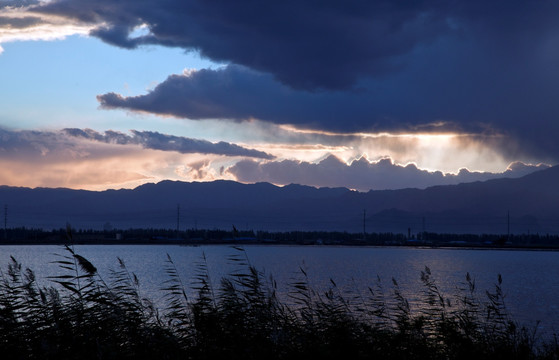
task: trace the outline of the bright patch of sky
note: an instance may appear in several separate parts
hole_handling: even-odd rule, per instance
[[[62,40],[50,41],[27,41],[6,43],[2,45],[5,51],[0,55],[0,119],[0,126],[15,129],[58,129],[66,127],[92,128],[101,131],[109,129],[124,131],[132,129],[156,130],[166,132],[183,132],[188,123],[183,120],[162,118],[150,115],[130,115],[123,111],[101,111],[96,96],[109,91],[116,91],[125,95],[143,94],[172,74],[180,74],[185,69],[213,68],[220,65],[201,58],[198,54],[175,48],[167,48],[152,46],[134,50],[127,50],[107,45],[95,38],[75,35]],[[196,124],[190,124],[196,126],[188,126],[190,132],[198,132]]]

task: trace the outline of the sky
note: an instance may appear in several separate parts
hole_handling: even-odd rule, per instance
[[[502,177],[517,177],[559,163],[559,100],[559,3],[552,1],[323,1],[79,0],[0,0],[0,185],[34,187],[62,187],[93,190],[128,188],[161,180],[206,181],[221,179],[251,183],[264,181],[279,185],[297,183],[313,186],[344,187],[362,191],[451,184]]]

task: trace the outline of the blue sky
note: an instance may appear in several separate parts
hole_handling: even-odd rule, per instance
[[[559,85],[559,26],[555,20],[559,7],[552,2],[510,2],[458,1],[449,5],[433,1],[405,4],[380,1],[367,4],[350,1],[341,8],[337,2],[257,2],[214,3],[171,0],[147,2],[68,0],[37,1],[1,0],[0,7],[0,148],[1,184],[17,186],[49,186],[102,190],[164,180],[205,181],[224,179],[246,182],[268,181],[282,186],[294,182],[314,186],[344,186],[360,190],[425,186],[521,175],[558,163],[559,151],[555,135],[559,129],[559,106],[555,98]]]
[[[0,115],[4,120],[3,125],[23,129],[35,128],[44,129],[56,129],[75,126],[91,128],[102,131],[109,128],[124,131],[135,128],[152,129],[162,125],[158,120],[127,116],[125,112],[113,112],[99,111],[96,95],[111,91],[117,91],[127,94],[143,93],[165,79],[169,74],[180,73],[186,68],[198,69],[217,65],[201,58],[195,52],[187,53],[181,49],[153,46],[133,51],[110,46],[93,37],[74,35],[61,40],[47,41],[29,41],[13,42],[3,45],[5,51],[0,57],[0,69],[2,100]],[[169,130],[173,129],[172,125],[167,125]]]

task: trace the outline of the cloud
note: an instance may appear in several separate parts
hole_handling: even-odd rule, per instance
[[[41,19],[36,17],[28,16],[17,18],[12,17],[0,16],[0,27],[8,27],[14,29],[24,29],[33,26],[37,25],[41,23]]]
[[[229,156],[238,156],[271,159],[275,157],[264,152],[246,148],[233,144],[221,141],[222,142],[214,143],[208,141],[188,138],[163,134],[157,132],[132,130],[132,136],[127,135],[120,132],[112,131],[107,131],[103,134],[90,129],[64,129],[65,133],[72,136],[92,140],[108,143],[124,145],[129,144],[141,145],[143,148],[156,150],[169,151],[175,151],[184,154],[192,153],[211,154],[215,154]]]
[[[443,87],[424,92],[418,88],[410,91],[411,86],[391,90],[393,94],[370,89],[345,92],[309,92],[292,89],[275,81],[271,76],[235,64],[217,69],[206,69],[170,76],[145,95],[125,97],[115,93],[110,93],[98,96],[101,106],[106,109],[123,109],[191,119],[227,119],[238,121],[257,119],[277,124],[290,124],[300,128],[325,130],[339,132],[339,138],[348,133],[362,131],[418,134],[425,133],[466,133],[465,141],[482,142],[498,150],[509,162],[522,157],[529,161],[541,157],[541,161],[553,162],[559,160],[559,144],[550,136],[550,132],[559,131],[559,122],[553,121],[555,112],[533,119],[533,111],[519,111],[514,115],[506,108],[518,103],[512,100],[508,103],[497,107],[508,114],[498,115],[496,110],[487,105],[488,114],[472,114],[473,118],[481,121],[469,121],[473,100],[466,96],[480,96],[485,89],[473,90],[472,94],[463,94],[463,103],[455,103],[458,112],[454,115],[446,109],[448,96]],[[444,118],[443,113],[451,120],[434,122],[431,119]]]
[[[354,1],[341,3],[336,1],[306,2],[285,2],[279,1],[265,2],[243,1],[236,2],[164,1],[81,1],[64,0],[47,3],[39,9],[44,13],[55,14],[94,24],[104,24],[90,33],[111,44],[127,48],[148,44],[156,44],[198,50],[204,56],[216,61],[240,64],[262,72],[272,73],[278,80],[299,88],[340,88],[352,85],[363,75],[384,73],[398,67],[393,61],[420,44],[428,44],[442,34],[455,31],[447,19],[450,6],[429,1],[418,3],[395,3],[391,1],[360,2]],[[148,34],[137,37],[130,36],[136,27],[145,24],[149,30]]]
[[[558,28],[555,19],[559,5],[553,2],[536,2],[516,1],[487,3],[481,0],[455,3],[438,1],[400,2],[385,0],[371,2],[353,1],[288,2],[282,1],[256,2],[252,1],[214,2],[163,0],[165,1],[59,0],[41,5],[37,10],[96,25],[92,33],[108,43],[128,48],[149,44],[181,47],[188,50],[198,50],[204,56],[219,62],[235,63],[259,71],[272,74],[282,82],[294,87],[312,89],[321,88],[340,89],[357,84],[362,77],[380,77],[400,70],[411,63],[418,61],[418,52],[432,51],[448,59],[453,57],[437,47],[437,41],[443,40],[467,46],[472,39],[476,39],[475,50],[489,57],[494,55],[505,56],[536,46],[543,41],[542,35]],[[149,33],[136,37],[131,36],[135,28],[143,25],[149,29]],[[514,63],[523,59],[507,59]]]
[[[41,187],[66,187],[92,189],[104,189],[108,187],[133,187],[153,179],[142,167],[149,162],[151,157],[145,154],[139,155],[139,146],[128,147],[82,141],[72,138],[61,132],[27,131],[12,131],[0,128],[0,166],[3,170],[0,174],[0,184],[16,186]]]
[[[502,172],[513,161],[521,160],[527,163],[539,162],[529,158],[517,158],[505,156],[500,150],[509,146],[510,142],[506,137],[488,134],[483,136],[474,134],[454,133],[366,133],[341,133],[295,129],[290,126],[279,126],[253,121],[246,123],[235,123],[236,127],[259,137],[261,142],[252,145],[255,149],[267,152],[276,156],[278,160],[294,160],[315,163],[330,155],[334,155],[348,164],[364,155],[372,162],[384,158],[390,158],[398,164],[416,163],[419,168],[432,171],[437,170],[448,173],[455,173],[462,167],[477,171]],[[265,131],[266,137],[259,134]]]
[[[205,181],[217,179],[231,179],[230,174],[224,174],[222,169],[247,156],[265,154],[225,144],[221,149],[219,143],[214,146],[202,142],[198,151],[208,150],[209,154],[187,151],[187,142],[181,142],[181,138],[151,132],[138,132],[128,135],[113,131],[99,133],[92,130],[68,129],[61,131],[13,131],[0,128],[0,184],[16,186],[41,187],[64,187],[94,190],[103,190],[109,188],[132,188],[147,182],[156,182],[166,179],[188,181]],[[190,150],[195,151],[196,142],[192,142]],[[170,145],[175,137],[179,145]]]
[[[231,65],[216,70],[206,69],[195,71],[189,71],[180,75],[171,75],[146,95],[130,97],[124,97],[115,93],[108,93],[97,97],[102,107],[107,109],[122,108],[133,110],[192,119],[217,119],[248,120],[254,118],[279,123],[311,123],[326,114],[329,110],[341,114],[343,109],[336,111],[333,105],[313,116],[311,109],[317,110],[322,103],[321,99],[322,95],[314,95],[310,93],[296,91],[278,83],[270,75],[257,72],[241,66]]]
[[[378,97],[374,90],[367,89],[345,92],[311,92],[296,90],[275,81],[271,75],[263,73],[238,65],[230,65],[215,69],[190,70],[182,74],[172,75],[146,94],[126,97],[113,92],[97,96],[103,109],[123,109],[198,120],[211,119],[227,119],[237,121],[256,119],[279,124],[288,124],[309,128],[348,132],[366,129],[380,131],[445,131],[466,128],[455,125],[450,122],[439,122],[438,126],[422,122],[428,120],[422,118],[415,121],[410,117],[408,123],[399,123],[389,120],[381,121],[385,97]],[[486,129],[471,123],[468,128],[480,132]]]
[[[95,27],[90,24],[85,24],[81,22],[58,16],[38,13],[32,10],[37,6],[43,3],[39,1],[5,1],[0,3],[0,44],[17,41],[44,40],[55,40],[62,39],[68,36],[77,34],[86,35]],[[0,47],[0,53],[4,50]]]
[[[462,168],[458,174],[444,173],[439,171],[431,172],[417,168],[413,163],[403,166],[395,164],[388,158],[374,162],[370,162],[364,157],[353,162],[349,165],[334,156],[330,156],[318,163],[303,162],[291,160],[262,162],[250,160],[243,160],[226,170],[239,181],[247,183],[262,182],[269,182],[279,185],[285,185],[294,183],[320,187],[347,187],[361,191],[408,188],[425,188],[431,186],[456,184],[466,182],[481,181],[504,177],[519,177],[535,171],[547,168],[547,165],[530,165],[519,163],[514,163],[503,173],[473,172]]]
[[[248,159],[243,149],[225,147],[225,151],[202,142],[202,148],[210,146],[209,154],[201,154],[201,149],[194,150],[195,143],[183,142],[183,138],[150,132],[134,131],[130,135],[114,131],[99,132],[88,129],[66,129],[62,131],[13,131],[0,128],[0,184],[17,186],[44,187],[65,187],[98,190],[123,187],[131,188],[147,182],[156,182],[165,179],[188,181],[205,181],[224,179],[252,182],[266,181],[278,184],[300,183],[315,186],[344,186],[366,191],[370,189],[418,187],[482,180],[503,176],[516,177],[546,167],[513,162],[504,173],[485,173],[463,170],[454,175],[422,170],[414,165],[400,166],[386,158],[379,161],[370,161],[363,157],[348,164],[331,155],[318,163],[290,160],[272,160],[267,157]]]
[[[41,14],[44,18],[62,19],[111,44],[129,49],[153,44],[183,48],[229,66],[224,70],[194,73],[190,77],[173,75],[147,95],[126,97],[112,92],[98,97],[106,108],[124,108],[197,119],[218,118],[239,120],[253,117],[280,124],[295,124],[309,128],[346,131],[363,130],[416,131],[427,124],[442,123],[456,131],[502,134],[511,140],[503,149],[511,157],[527,154],[542,161],[555,162],[559,161],[559,143],[552,134],[559,133],[559,104],[554,97],[559,91],[559,21],[559,2],[533,2],[521,0],[490,2],[480,0],[449,2],[429,0],[416,2],[372,1],[318,1],[215,2],[186,0],[133,1],[91,0],[55,0],[30,7],[29,14]],[[145,29],[138,36],[137,27]],[[220,85],[229,91],[220,91]]]

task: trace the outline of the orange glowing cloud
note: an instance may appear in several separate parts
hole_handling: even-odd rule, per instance
[[[198,152],[182,153],[176,149],[165,150],[146,148],[146,144],[124,143],[99,141],[71,135],[65,132],[34,132],[26,131],[14,132],[0,129],[0,165],[3,170],[0,174],[0,184],[4,185],[34,187],[65,187],[77,189],[100,190],[111,188],[132,188],[147,182],[157,182],[162,180],[205,181],[220,178],[232,178],[231,175],[225,174],[223,170],[243,158],[222,154],[203,154]],[[209,151],[207,142],[202,142],[203,148]],[[223,145],[215,148],[222,149]]]

